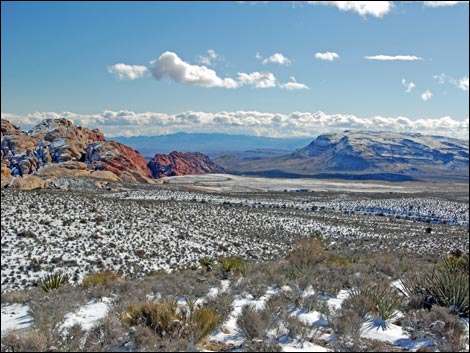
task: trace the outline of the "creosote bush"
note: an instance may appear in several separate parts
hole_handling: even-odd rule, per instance
[[[112,283],[120,279],[122,277],[118,274],[117,274],[110,270],[104,270],[97,273],[86,275],[83,279],[82,285],[86,288],[90,287],[103,286],[108,286]]]
[[[321,263],[326,260],[327,256],[324,244],[322,240],[318,238],[306,239],[294,239],[294,249],[291,253],[288,258],[289,263],[293,266],[294,270],[293,272],[298,272],[303,273],[308,272],[315,268],[315,266]]]
[[[207,307],[197,309],[188,301],[188,308],[180,307],[175,300],[163,300],[158,302],[150,302],[134,303],[129,305],[126,312],[122,313],[121,318],[123,321],[132,326],[144,326],[150,328],[160,339],[169,341],[185,339],[191,340],[197,343],[209,334],[215,330],[221,318],[213,312],[211,308]]]

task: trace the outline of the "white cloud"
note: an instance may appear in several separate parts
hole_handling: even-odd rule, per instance
[[[316,5],[328,5],[337,7],[340,11],[352,11],[357,13],[362,16],[372,15],[371,16],[382,18],[386,14],[390,12],[393,7],[393,1],[308,1],[309,4]]]
[[[438,75],[434,75],[433,78],[439,82],[439,84],[443,84],[448,83],[454,85],[464,91],[469,91],[469,77],[465,76],[459,79],[456,79],[443,73],[442,73]]]
[[[114,65],[107,68],[108,72],[115,75],[120,80],[128,79],[132,80],[136,79],[141,78],[148,74],[149,72],[147,67],[138,65],[130,65],[119,63]]]
[[[273,63],[278,64],[286,66],[290,65],[291,61],[290,59],[289,59],[281,53],[275,53],[269,57],[264,59],[260,53],[257,53],[256,56],[257,59],[262,60],[262,64]]]
[[[105,111],[99,114],[84,115],[69,112],[61,113],[48,112],[23,115],[1,113],[1,118],[9,120],[24,129],[28,129],[47,118],[65,118],[85,127],[92,128],[98,128],[109,138],[117,136],[159,135],[183,131],[190,132],[220,132],[232,134],[238,134],[259,135],[277,137],[300,136],[310,136],[316,133],[338,132],[348,129],[377,131],[416,132],[431,135],[441,135],[459,138],[468,140],[469,128],[469,120],[457,120],[447,116],[435,119],[430,118],[416,119],[405,117],[385,117],[381,116],[365,117],[341,114],[327,114],[323,112],[294,112],[289,114],[269,113],[250,111],[221,112],[213,113],[188,111],[178,114],[167,114],[152,112],[137,113],[131,111],[124,110],[120,111]]]
[[[384,55],[376,55],[374,56],[365,56],[366,59],[371,60],[391,61],[409,61],[424,60],[420,57],[419,57],[411,55],[398,55],[394,56]]]
[[[469,90],[469,77],[467,76],[464,77],[459,80],[459,82],[458,87],[463,90],[468,92]]]
[[[275,87],[277,82],[276,78],[272,73],[268,72],[254,72],[249,74],[245,73],[238,73],[238,77],[237,81],[238,81],[240,85],[251,85],[257,88],[266,88]]]
[[[425,7],[435,7],[454,6],[461,3],[468,3],[468,1],[423,1]]]
[[[414,83],[412,82],[407,83],[405,79],[402,79],[402,85],[406,88],[405,92],[408,93],[409,93],[413,90],[412,89],[416,87]]]
[[[438,75],[434,75],[433,78],[438,81],[439,84],[443,84],[448,80],[448,76],[443,73],[442,73]]]
[[[214,61],[219,60],[220,60],[220,55],[216,53],[213,49],[209,49],[207,52],[207,56],[198,56],[197,60],[200,64],[204,65],[209,66],[213,65]]]
[[[293,76],[290,77],[291,82],[288,82],[283,84],[279,84],[279,86],[281,89],[290,90],[307,90],[311,89],[306,85],[301,83],[298,83],[295,77]]]
[[[421,98],[423,101],[427,101],[432,98],[432,94],[433,95],[431,91],[429,90],[427,90],[421,94]]]
[[[219,77],[215,71],[204,66],[193,65],[186,62],[179,58],[177,54],[168,51],[162,54],[161,54],[159,58],[150,62],[151,66],[149,69],[155,79],[160,80],[165,77],[167,77],[177,82],[193,84],[199,86],[209,88],[213,87],[232,88],[237,88],[239,85],[234,79],[228,78],[223,79]]]
[[[151,66],[147,67],[134,65],[118,64],[108,68],[109,72],[114,74],[120,79],[134,79],[150,76],[157,80],[168,78],[176,82],[190,84],[202,87],[209,88],[218,87],[232,89],[239,88],[243,86],[252,86],[256,88],[265,88],[278,87],[284,89],[291,90],[308,89],[308,86],[295,81],[284,84],[280,84],[273,73],[269,72],[255,72],[249,73],[239,72],[236,79],[219,77],[215,71],[205,66],[194,65],[184,61],[175,53],[167,51],[159,56],[159,58],[150,62]],[[270,57],[264,60],[281,64],[288,65],[289,59],[279,53],[276,53]],[[203,62],[211,63],[211,60],[219,58],[219,55],[211,48],[208,52],[208,57],[201,57]],[[258,52],[257,57],[261,57]]]
[[[339,55],[337,53],[333,52],[327,52],[323,53],[317,52],[314,56],[316,58],[321,60],[332,61],[339,59]]]

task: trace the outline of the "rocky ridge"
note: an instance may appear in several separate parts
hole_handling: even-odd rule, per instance
[[[124,182],[153,183],[153,178],[167,175],[163,173],[153,173],[155,162],[148,165],[144,157],[137,151],[121,143],[113,141],[107,141],[102,133],[98,129],[92,130],[76,125],[65,119],[47,119],[26,132],[6,120],[1,120],[1,187],[14,187],[22,189],[31,189],[47,187],[49,183],[56,185],[57,178],[68,177],[90,177],[107,180],[111,182]],[[204,173],[216,168],[207,156],[198,153],[188,154],[180,154],[176,153],[169,157],[170,162],[165,165],[172,171],[172,175],[179,175]]]
[[[154,158],[148,163],[148,166],[151,171],[154,178],[158,178],[166,176],[177,176],[190,174],[225,173],[224,169],[215,164],[209,157],[201,153],[193,152],[184,153],[173,151],[169,155],[161,154],[156,154]]]

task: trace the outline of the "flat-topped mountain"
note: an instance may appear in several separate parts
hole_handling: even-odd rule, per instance
[[[468,180],[469,162],[469,150],[468,141],[439,136],[429,136],[418,134],[383,132],[344,131],[343,133],[320,135],[307,146],[291,154],[285,156],[254,161],[242,160],[230,155],[217,158],[215,161],[229,172],[278,176],[286,176],[341,177],[363,179],[409,180],[418,179],[439,179]]]

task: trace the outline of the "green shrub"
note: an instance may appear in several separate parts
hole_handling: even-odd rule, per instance
[[[58,289],[68,283],[69,279],[69,275],[59,272],[56,273],[47,275],[47,276],[38,282],[38,286],[46,292],[50,292],[50,291]]]

